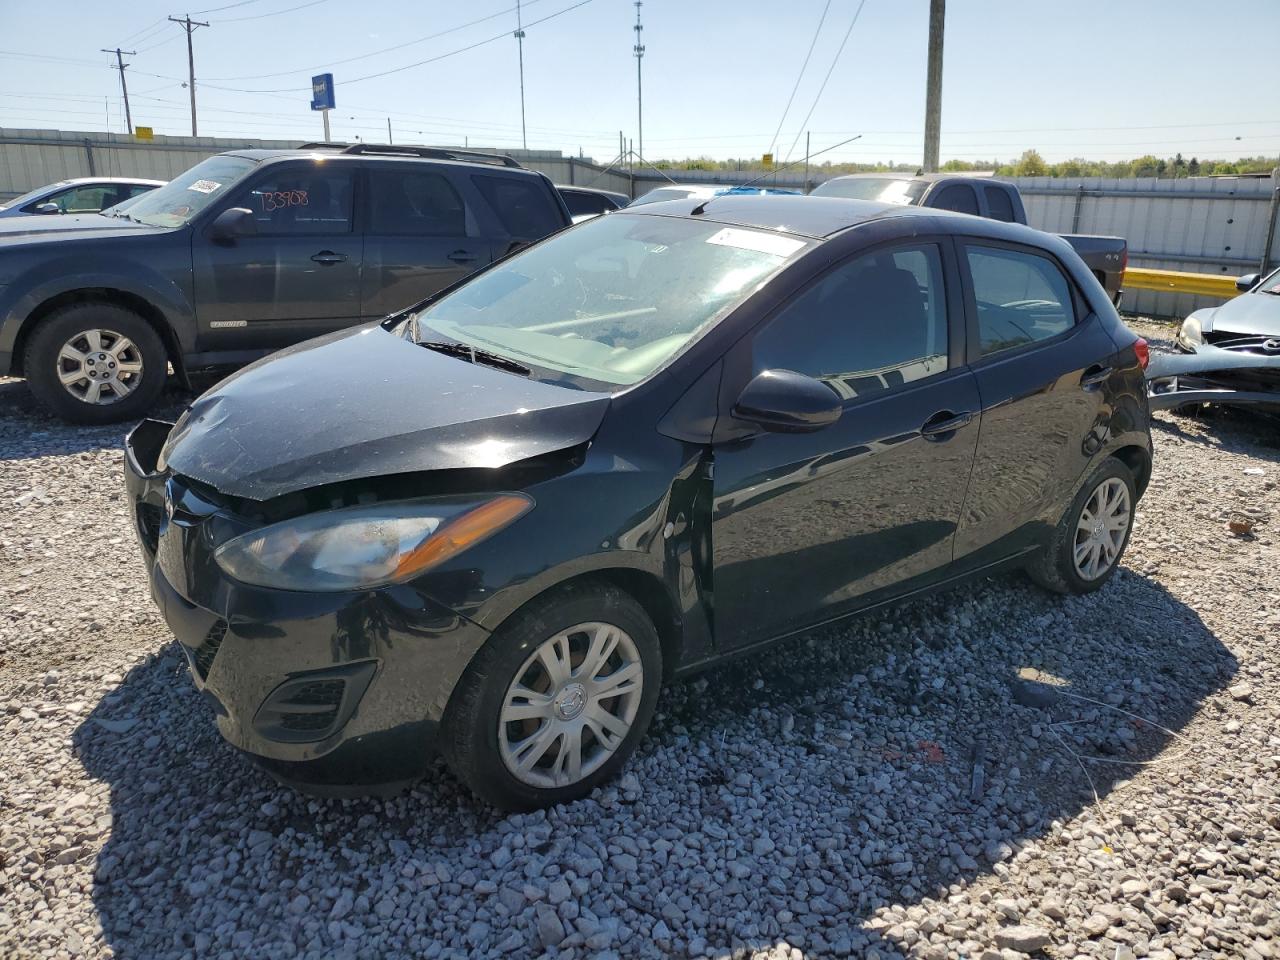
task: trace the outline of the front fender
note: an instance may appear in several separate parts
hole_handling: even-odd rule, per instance
[[[87,257],[85,252],[69,250],[44,259],[0,289],[0,360],[10,360],[23,329],[40,307],[56,297],[82,290],[112,290],[142,300],[157,310],[173,331],[183,353],[194,351],[197,337],[196,318],[192,296],[189,244],[183,243],[181,252],[167,250],[147,263],[139,256],[102,255],[96,250]],[[0,363],[7,373],[11,364]]]

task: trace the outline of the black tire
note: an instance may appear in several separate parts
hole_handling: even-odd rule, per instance
[[[1099,589],[1113,576],[1121,561],[1131,535],[1137,500],[1135,484],[1132,472],[1124,463],[1113,457],[1108,457],[1088,477],[1043,548],[1027,566],[1027,573],[1036,584],[1050,591],[1061,594],[1085,594]],[[1082,512],[1095,490],[1110,478],[1122,481],[1128,493],[1129,521],[1114,560],[1101,575],[1091,579],[1084,578],[1077,569],[1074,558],[1076,532]]]
[[[451,771],[478,797],[498,808],[513,811],[526,811],[583,798],[598,786],[613,778],[629,757],[651,721],[663,678],[661,645],[655,627],[639,603],[627,593],[605,582],[583,581],[560,587],[538,598],[501,626],[473,659],[452,695],[441,725],[440,750]],[[556,787],[537,787],[516,778],[502,760],[499,743],[500,715],[507,691],[533,652],[545,641],[563,631],[588,622],[601,622],[619,627],[629,635],[638,650],[643,677],[638,709],[629,731],[612,755],[597,769],[573,784]]]
[[[41,320],[27,343],[23,363],[28,386],[37,399],[59,417],[79,424],[104,424],[140,417],[153,406],[164,388],[168,370],[168,353],[158,333],[146,320],[128,308],[105,302],[80,302],[60,308]],[[59,355],[64,345],[89,331],[105,331],[129,339],[142,365],[141,372],[128,381],[129,392],[108,402],[90,403],[62,384],[60,376],[66,362]],[[108,388],[103,395],[115,393]]]

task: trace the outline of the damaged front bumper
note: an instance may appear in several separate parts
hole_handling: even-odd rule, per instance
[[[159,456],[173,424],[146,419],[126,440],[125,477],[134,523],[154,599],[186,655],[194,684],[213,708],[219,730],[230,743],[251,754],[277,778],[321,790],[403,783],[421,776],[429,762],[435,734],[456,679],[488,636],[485,630],[407,585],[343,593],[305,593],[256,587],[231,580],[212,559],[217,545],[260,524],[244,517],[233,500],[161,468]]]
[[[1203,403],[1216,403],[1280,409],[1280,354],[1270,355],[1221,349],[1210,344],[1201,344],[1193,353],[1153,354],[1146,372],[1149,406],[1153,411]]]

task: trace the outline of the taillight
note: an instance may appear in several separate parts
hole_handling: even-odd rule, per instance
[[[1150,350],[1147,342],[1144,338],[1138,337],[1134,344],[1134,350],[1140,365],[1144,371],[1148,367],[1150,356]]]

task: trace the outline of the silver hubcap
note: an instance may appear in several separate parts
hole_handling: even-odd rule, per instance
[[[1074,564],[1077,572],[1084,580],[1094,580],[1105,574],[1116,562],[1124,544],[1131,517],[1131,506],[1128,488],[1120,479],[1110,478],[1101,483],[1092,493],[1086,502],[1078,521],[1074,544]]]
[[[520,781],[540,788],[569,786],[592,774],[618,749],[631,729],[640,704],[643,676],[639,652],[631,637],[615,625],[589,621],[547,638],[527,659],[508,688],[499,720],[499,748],[505,767]]]
[[[80,401],[91,404],[109,404],[124,398],[140,383],[143,370],[142,355],[132,341],[117,332],[103,329],[92,329],[77,334],[63,344],[57,358],[58,378],[66,390]]]

